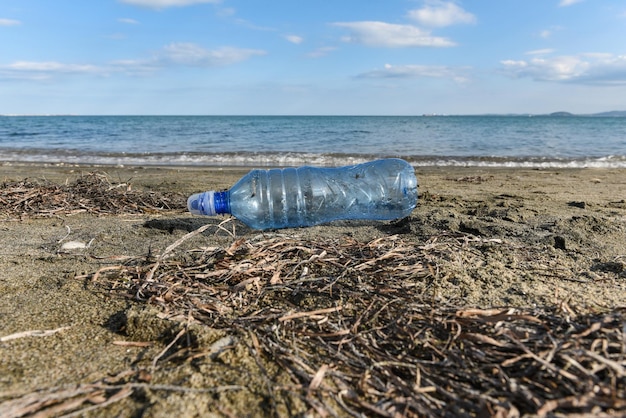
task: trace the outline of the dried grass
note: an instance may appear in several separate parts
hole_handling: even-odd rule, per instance
[[[179,209],[185,206],[182,197],[176,195],[132,190],[131,184],[127,182],[113,184],[105,173],[92,172],[81,176],[72,182],[61,185],[45,180],[32,180],[26,179],[21,181],[5,182],[0,184],[0,216],[9,219],[22,219],[30,217],[46,217],[62,215],[70,215],[85,212],[95,214],[121,214],[154,212],[164,209]]]
[[[177,252],[171,245],[165,257],[140,261],[95,273],[92,278],[107,290],[159,306],[170,319],[197,322],[232,333],[249,342],[249,350],[278,365],[290,375],[291,386],[277,385],[269,397],[291,396],[302,399],[319,415],[438,416],[489,416],[512,417],[524,414],[599,414],[618,417],[626,413],[626,318],[622,309],[595,315],[578,315],[568,306],[540,309],[497,308],[484,310],[436,302],[432,291],[438,275],[437,259],[467,250],[470,241],[441,236],[419,246],[395,236],[364,242],[347,238],[302,240],[279,237],[235,240],[228,248],[213,247]]]

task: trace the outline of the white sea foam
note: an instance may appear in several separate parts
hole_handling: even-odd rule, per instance
[[[0,161],[60,164],[110,165],[125,166],[232,166],[255,167],[294,166],[310,165],[317,166],[335,166],[356,164],[379,158],[396,157],[405,159],[417,167],[437,166],[442,167],[480,167],[539,168],[626,168],[626,156],[611,156],[592,158],[566,159],[486,157],[454,157],[436,156],[428,157],[416,156],[373,154],[361,155],[351,154],[279,153],[234,153],[212,154],[190,153],[166,154],[116,154],[74,153],[56,152],[52,153],[38,152],[13,152],[0,150]]]

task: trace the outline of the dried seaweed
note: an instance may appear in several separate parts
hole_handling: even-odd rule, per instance
[[[244,388],[237,386],[224,386],[201,389],[196,389],[173,385],[149,384],[150,376],[144,373],[131,373],[124,371],[118,375],[105,378],[95,383],[61,386],[13,396],[9,393],[0,393],[0,398],[8,397],[10,399],[0,403],[0,411],[3,417],[12,418],[31,416],[42,418],[62,417],[67,418],[81,416],[96,410],[102,409],[144,390],[187,393],[208,393],[213,394],[228,391],[242,390]],[[126,382],[132,377],[135,382]]]
[[[273,363],[288,376],[289,386],[266,372],[267,415],[278,415],[279,398],[296,398],[318,416],[478,416],[514,417],[524,415],[578,416],[584,414],[619,416],[626,415],[626,314],[622,308],[580,314],[565,301],[557,306],[478,308],[438,297],[437,287],[454,273],[444,261],[461,260],[460,265],[476,265],[484,251],[509,244],[497,239],[486,240],[467,234],[434,236],[425,242],[408,241],[405,237],[391,236],[366,242],[348,237],[302,239],[268,235],[234,239],[229,245],[186,249],[180,244],[207,231],[213,225],[206,225],[173,243],[159,255],[118,257],[124,264],[106,266],[86,277],[97,290],[159,306],[166,318],[185,324],[192,322],[227,331],[229,337],[216,342],[210,349],[192,346],[176,352],[178,356],[219,356],[225,345],[244,344],[263,370]],[[180,196],[134,191],[128,183],[112,184],[104,173],[91,173],[66,186],[27,180],[0,185],[0,215],[10,218],[47,217],[85,212],[95,214],[142,213],[185,206]],[[71,417],[109,406],[143,390],[206,393],[246,390],[244,386],[225,384],[206,389],[150,383],[150,373],[169,360],[172,346],[184,344],[184,327],[144,370],[139,368],[97,382],[22,394],[0,393],[0,410],[8,416],[56,416],[64,413]],[[542,257],[540,248],[518,245],[509,249],[517,258],[520,267],[535,275],[577,281],[586,280],[548,257]],[[623,280],[623,262],[599,262],[588,273]],[[123,340],[120,344],[149,344]],[[480,181],[484,179],[464,178],[457,181]]]
[[[0,183],[0,217],[23,219],[29,217],[46,217],[62,215],[70,215],[84,212],[101,215],[106,214],[116,214],[149,213],[165,209],[179,209],[185,207],[182,197],[175,194],[166,194],[133,190],[131,183],[125,182],[115,184],[111,182],[108,176],[103,173],[93,172],[81,176],[71,183],[61,185],[45,180],[38,181],[26,179],[21,181]]]
[[[523,415],[602,413],[609,417],[626,414],[626,315],[619,309],[599,314],[575,314],[568,305],[527,309],[510,307],[479,309],[440,302],[432,295],[439,272],[438,259],[471,249],[452,237],[436,237],[420,246],[396,236],[364,242],[349,238],[301,240],[281,237],[234,240],[229,247],[211,247],[175,252],[184,237],[155,259],[135,259],[125,265],[104,268],[90,277],[100,288],[160,306],[167,318],[194,321],[237,334],[262,361],[277,364],[290,375],[291,386],[276,385],[267,396],[302,398],[319,415],[388,416],[490,416],[511,417]]]

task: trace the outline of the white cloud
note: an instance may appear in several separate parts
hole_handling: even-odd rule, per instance
[[[565,7],[573,5],[581,2],[585,0],[561,0],[559,4],[560,7]]]
[[[359,75],[358,78],[436,78],[449,79],[459,83],[463,83],[468,81],[466,74],[469,68],[454,68],[446,66],[412,65],[401,65],[397,66],[385,64],[384,69],[377,69]]]
[[[116,20],[121,23],[135,25],[139,24],[140,23],[136,20],[131,18],[120,18]]]
[[[544,39],[547,39],[551,37],[555,32],[562,31],[564,28],[561,26],[553,26],[551,27],[543,30],[538,33],[538,36]]]
[[[550,58],[534,58],[529,61],[521,60],[509,60],[501,61],[505,69],[512,75],[519,77],[530,77],[536,80],[545,81],[568,81],[582,76],[588,69],[589,64],[574,56],[561,56]]]
[[[258,25],[253,23],[248,20],[239,18],[237,18],[232,21],[237,24],[249,29],[257,31],[272,32],[278,31],[275,28],[271,27]]]
[[[42,62],[20,61],[5,65],[0,65],[0,78],[26,79],[33,80],[44,80],[63,75],[86,75],[109,76],[115,74],[123,74],[139,76],[144,76],[172,66],[205,67],[215,67],[231,65],[244,61],[254,56],[264,55],[267,53],[261,50],[226,47],[210,50],[191,43],[172,43],[165,46],[152,57],[147,59],[127,60],[117,60],[103,65],[81,64],[70,64],[51,61]]]
[[[288,41],[294,44],[301,44],[304,40],[301,36],[295,35],[287,35],[283,37]]]
[[[453,2],[449,2],[434,0],[427,2],[423,8],[409,11],[408,16],[420,24],[429,27],[444,27],[456,24],[471,24],[476,23],[476,17],[472,14],[466,11]]]
[[[217,9],[217,15],[220,17],[225,18],[233,16],[236,14],[236,9],[229,7],[221,7]]]
[[[334,51],[338,49],[336,47],[328,46],[324,46],[326,47],[322,47],[318,48],[311,52],[307,54],[308,57],[315,58],[319,58],[325,56]]]
[[[0,26],[16,26],[21,24],[21,21],[11,19],[1,18],[0,19]]]
[[[117,60],[109,63],[106,68],[107,68],[108,74],[118,73],[133,76],[147,76],[153,74],[163,67],[163,65],[155,60]]]
[[[7,66],[7,68],[24,71],[44,71],[67,72],[91,72],[96,68],[91,65],[65,64],[50,61],[44,62],[19,61]]]
[[[172,43],[165,46],[159,56],[159,60],[164,63],[172,63],[181,65],[201,67],[212,67],[229,65],[243,61],[254,56],[264,55],[267,53],[261,50],[226,47],[210,50],[204,48],[196,44],[190,43]]]
[[[342,39],[346,42],[356,43],[376,47],[447,47],[454,46],[455,43],[445,38],[441,37],[432,36],[430,31],[424,30],[418,27],[411,25],[394,24],[377,21],[360,21],[356,22],[337,22],[332,25],[349,29],[350,35]]]
[[[170,7],[179,7],[188,6],[196,4],[207,3],[220,3],[222,0],[118,0],[127,4],[144,7],[158,9],[162,9]]]
[[[537,81],[566,82],[585,84],[606,85],[626,85],[626,56],[603,53],[587,53],[569,56],[537,57],[527,60],[506,60],[501,62],[505,74],[518,78],[528,77]]]
[[[26,61],[18,61],[10,64],[0,66],[0,77],[7,78],[42,80],[49,79],[56,75],[73,74],[98,74],[104,71],[97,66],[86,64],[67,64],[51,61],[40,62]]]
[[[608,53],[596,52],[594,53],[586,53],[580,54],[581,57],[585,57],[592,58],[599,60],[611,60],[614,56],[614,54]]]
[[[543,55],[550,54],[554,52],[554,50],[549,48],[545,48],[547,49],[543,49],[533,50],[525,52],[525,55]]]

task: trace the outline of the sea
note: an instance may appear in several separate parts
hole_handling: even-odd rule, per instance
[[[626,117],[556,116],[449,116],[418,116],[0,116],[0,162],[32,162],[57,164],[203,166],[236,166],[259,167],[313,165],[320,166],[348,165],[385,157],[401,157],[415,166],[450,166],[560,168],[575,167],[626,168]]]

